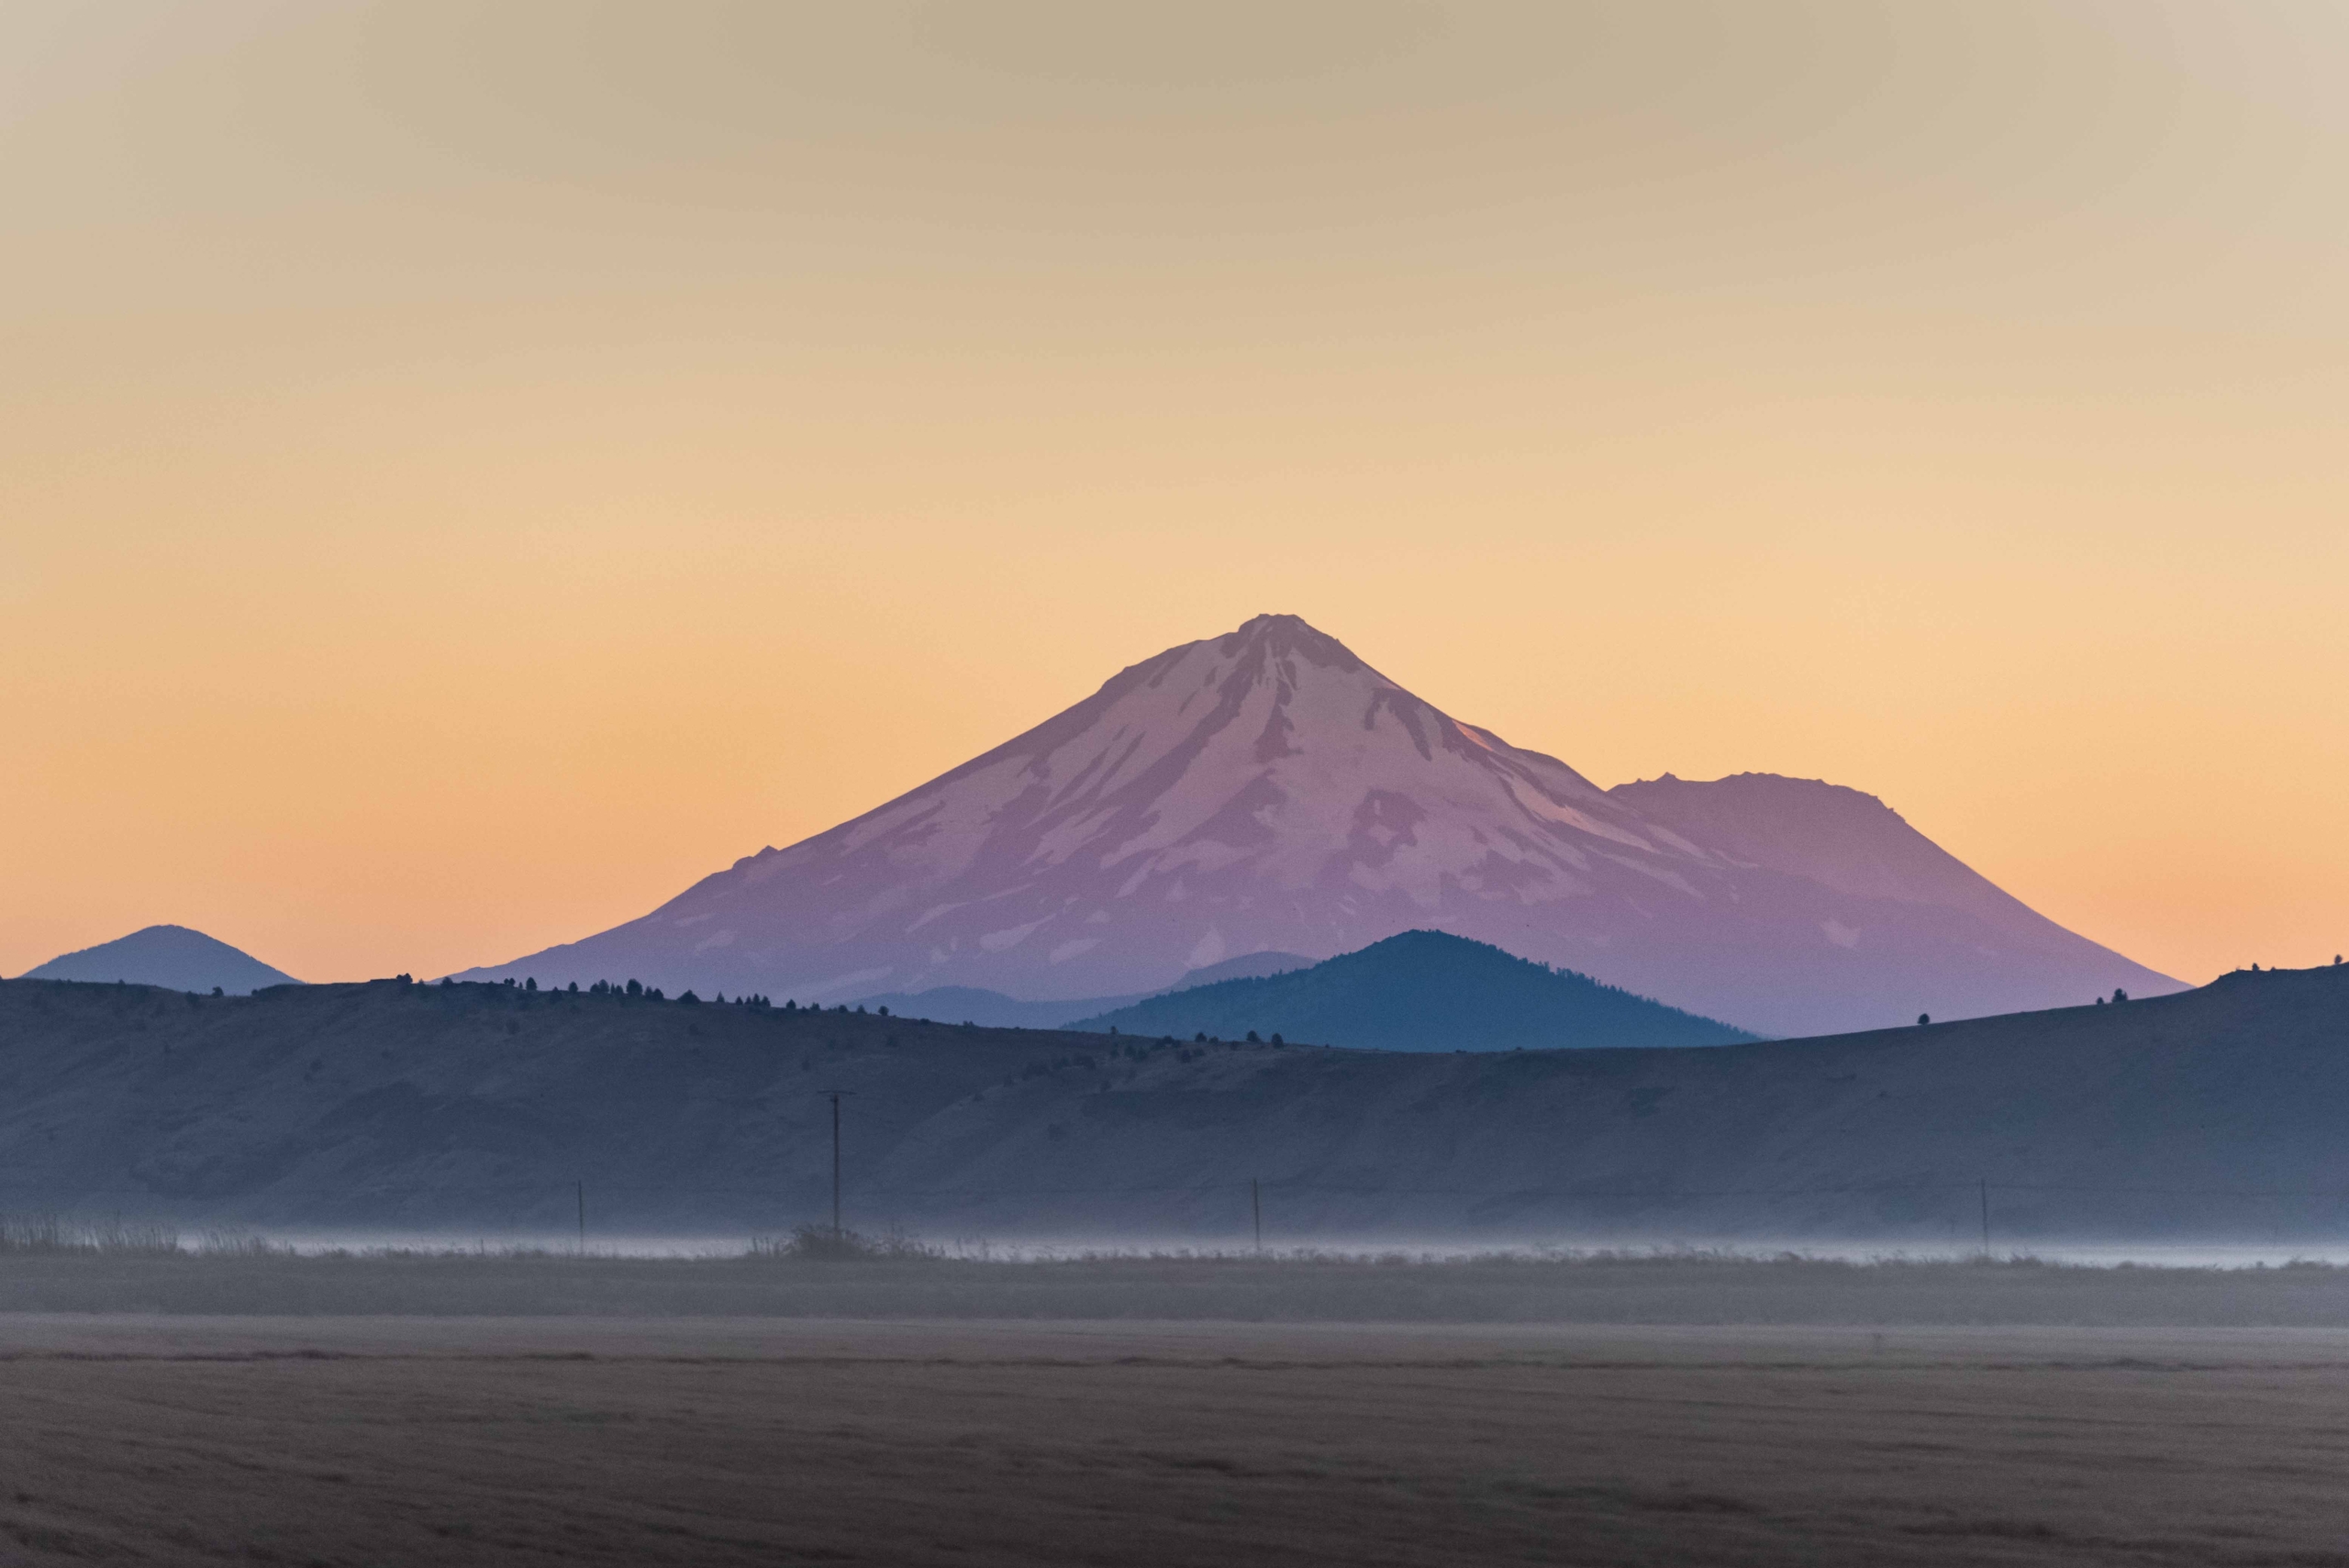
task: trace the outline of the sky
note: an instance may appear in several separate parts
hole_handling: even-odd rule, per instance
[[[0,8],[0,974],[157,921],[194,925],[308,980],[445,973],[582,936],[640,914],[740,855],[824,829],[1051,716],[1129,663],[1267,611],[1300,614],[1431,703],[1608,783],[1763,770],[1854,785],[2051,917],[2187,981],[2349,949],[2349,639],[2342,632],[2349,560],[2349,9],[2325,2],[1598,3],[912,4],[30,0]]]

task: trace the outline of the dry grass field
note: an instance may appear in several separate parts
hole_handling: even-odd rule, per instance
[[[2349,1331],[2325,1329],[1658,1327],[559,1318],[214,1318],[19,1313],[0,1318],[0,1562],[15,1563],[885,1563],[943,1564],[2038,1563],[2349,1564]]]

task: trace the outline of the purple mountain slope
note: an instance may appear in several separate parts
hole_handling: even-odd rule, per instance
[[[635,977],[661,986],[834,1001],[953,984],[1040,998],[1111,995],[1165,987],[1189,971],[1263,950],[1330,957],[1411,929],[1442,929],[1756,1030],[1786,1036],[2080,1003],[2118,987],[2154,995],[2178,984],[2037,916],[1934,846],[1872,797],[1821,784],[1749,774],[1702,785],[1667,778],[1603,791],[1562,762],[1447,717],[1295,617],[1263,616],[1225,636],[1177,647],[1122,672],[1085,702],[903,796],[801,843],[745,858],[635,922],[463,977],[535,976],[541,983]]]

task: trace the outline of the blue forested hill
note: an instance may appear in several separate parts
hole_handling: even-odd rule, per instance
[[[1594,981],[1516,957],[1495,946],[1436,931],[1416,929],[1300,971],[1208,984],[1152,998],[1067,1025],[1071,1029],[1157,1036],[1232,1038],[1279,1033],[1289,1040],[1397,1051],[1481,1051],[1724,1045],[1753,1040],[1758,1036]]]

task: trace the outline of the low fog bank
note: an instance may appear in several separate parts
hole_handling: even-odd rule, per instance
[[[477,1242],[460,1247],[295,1245],[221,1232],[186,1240],[161,1228],[25,1230],[0,1233],[0,1313],[125,1313],[221,1316],[678,1317],[1308,1322],[2261,1327],[2349,1327],[2349,1263],[2309,1258],[2061,1261],[2019,1253],[1948,1257],[1742,1251],[1722,1249],[1480,1251],[1065,1251],[834,1235],[822,1229],[656,1256]]]
[[[1802,1236],[1530,1234],[1499,1238],[1372,1233],[1267,1240],[1103,1231],[979,1236],[893,1230],[879,1233],[915,1251],[957,1262],[1019,1263],[1153,1258],[1315,1260],[1458,1262],[1502,1259],[1555,1262],[1595,1257],[1718,1259],[1772,1262],[1788,1258],[1831,1263],[1975,1262],[1986,1256],[2078,1268],[2273,1269],[2305,1263],[2349,1269],[2349,1240],[2235,1237],[2177,1241],[2084,1238],[2035,1238],[1994,1244],[1920,1241],[1911,1237],[1824,1239]],[[635,1260],[708,1260],[763,1254],[780,1243],[769,1232],[590,1233],[548,1229],[298,1229],[257,1232],[239,1228],[186,1230],[166,1224],[150,1227],[156,1234],[177,1237],[183,1251],[259,1249],[307,1256],[338,1253],[538,1254]]]

